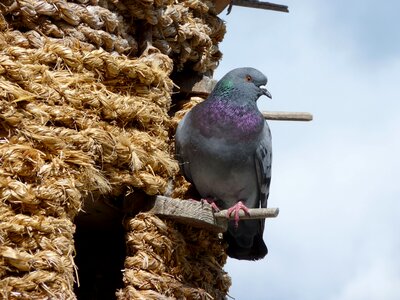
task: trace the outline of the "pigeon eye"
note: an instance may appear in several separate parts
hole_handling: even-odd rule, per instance
[[[246,76],[246,81],[250,82],[251,80],[252,82],[252,77],[249,75]]]

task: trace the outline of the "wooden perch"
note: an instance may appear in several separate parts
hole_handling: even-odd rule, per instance
[[[279,111],[273,112],[265,112],[267,111],[263,112],[262,113],[266,120],[272,120],[293,121],[309,121],[313,120],[313,115],[307,112],[277,112]]]
[[[269,10],[284,12],[288,13],[289,11],[288,6],[267,2],[258,1],[252,0],[233,0],[233,5],[251,8],[255,8]]]
[[[184,200],[174,199],[163,196],[157,196],[154,200],[153,206],[149,211],[159,216],[166,217],[198,228],[202,228],[216,232],[224,232],[227,230],[228,220],[233,220],[233,215],[229,217],[227,215],[227,210],[223,210],[219,212],[214,213],[210,204],[204,202],[192,200]],[[277,217],[279,210],[278,208],[261,208],[257,209],[249,209],[251,215],[247,215],[241,211],[239,213],[240,219],[253,219],[272,218]]]
[[[279,212],[279,208],[257,208],[255,209],[249,209],[249,214],[247,214],[243,211],[239,211],[239,216],[241,220],[248,219],[255,219],[270,218],[274,218],[278,216]],[[218,219],[232,220],[234,219],[234,215],[228,216],[227,214],[228,210],[222,210],[218,212],[214,212],[214,217]]]

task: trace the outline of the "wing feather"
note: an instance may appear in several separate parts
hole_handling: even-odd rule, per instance
[[[271,177],[272,149],[271,132],[266,121],[263,132],[263,136],[259,145],[256,151],[256,159],[255,157],[257,175],[259,191],[259,197],[260,205],[263,209],[267,207],[267,202],[269,194],[270,185]]]
[[[175,157],[178,161],[181,172],[187,180],[193,183],[190,170],[190,165],[187,158],[187,153],[185,153],[185,149],[188,149],[187,144],[190,143],[190,136],[187,132],[187,127],[185,124],[189,118],[190,112],[188,112],[185,116],[179,123],[176,131],[175,140]]]

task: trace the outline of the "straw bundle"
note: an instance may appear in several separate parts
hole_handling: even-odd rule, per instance
[[[173,59],[175,68],[179,71],[185,68],[188,68],[201,73],[214,70],[217,66],[222,55],[218,48],[218,44],[223,38],[226,30],[223,21],[216,16],[216,14],[213,1],[187,0],[141,0],[137,1],[127,0],[120,0],[118,1],[100,1],[100,3],[106,3],[110,9],[119,11],[122,14],[128,14],[132,16],[136,19],[152,25],[152,37],[153,45],[169,56]]]
[[[214,5],[212,1],[186,0],[159,0],[155,1],[149,0],[136,1],[130,0],[79,0],[75,1],[59,0],[6,0],[4,8],[0,8],[4,13],[12,13],[13,18],[8,21],[8,26],[3,20],[3,27],[11,26],[39,32],[48,37],[69,39],[74,38],[80,41],[89,51],[100,47],[109,52],[115,51],[120,54],[138,55],[138,41],[143,39],[144,33],[141,29],[147,24],[153,25],[150,34],[153,45],[163,53],[171,57],[177,70],[189,68],[199,72],[213,71],[216,67],[222,55],[218,48],[218,44],[223,38],[226,30],[224,22],[215,15]]]
[[[168,120],[169,90],[172,86],[166,72],[153,66],[161,57],[160,67],[169,60],[161,54],[151,54],[138,61],[115,59],[103,51],[88,53],[73,52],[69,58],[73,61],[81,61],[85,71],[76,74],[70,61],[64,63],[65,68],[70,67],[69,71],[59,68],[55,71],[47,64],[41,64],[47,55],[57,60],[60,56],[53,50],[55,45],[47,40],[41,51],[27,51],[23,48],[9,46],[0,55],[0,68],[4,68],[0,78],[1,110],[0,114],[3,137],[0,152],[2,163],[0,169],[2,177],[0,195],[2,209],[7,209],[9,217],[2,215],[1,239],[5,248],[1,248],[3,260],[2,278],[1,285],[6,285],[6,291],[21,290],[20,285],[27,280],[34,270],[46,270],[50,274],[57,272],[68,274],[65,285],[71,287],[72,282],[73,226],[70,221],[79,210],[83,199],[95,194],[121,195],[127,187],[143,189],[147,194],[163,193],[170,177],[177,172],[177,163],[170,157],[167,132]],[[26,257],[27,251],[23,243],[25,239],[19,239],[20,243],[11,242],[9,225],[27,216],[40,218],[38,222],[52,225],[56,219],[71,225],[62,234],[69,238],[69,249],[53,251],[59,260],[52,260],[47,266],[34,263],[17,269],[20,263],[11,262],[20,259],[36,260]],[[22,234],[39,235],[51,240],[51,234],[35,228],[26,234],[26,227],[21,227]],[[99,83],[98,74],[102,74],[105,80],[112,79],[120,83],[119,87],[108,88],[106,84]],[[127,85],[128,78],[134,82],[135,96],[122,91]],[[10,274],[17,274],[22,283],[13,285]],[[40,256],[47,249],[38,244],[34,253]],[[44,282],[35,282],[44,285],[43,289],[50,289],[47,276]],[[108,67],[119,72],[118,76],[107,74]],[[56,262],[70,261],[69,266],[63,263],[60,267]],[[10,255],[10,247],[17,253]],[[64,290],[55,285],[55,291]],[[46,63],[53,63],[53,59],[48,59]],[[142,95],[147,92],[147,99]]]
[[[224,23],[213,14],[212,2],[206,1],[177,1],[80,0],[76,1],[56,0],[4,0],[0,6],[0,286],[0,299],[73,299],[74,263],[73,219],[81,209],[85,199],[111,198],[122,196],[141,190],[148,195],[163,194],[172,178],[178,174],[178,163],[172,158],[170,134],[175,124],[169,116],[173,83],[169,77],[174,70],[189,69],[201,72],[214,70],[221,56],[217,46],[225,31]],[[225,277],[215,284],[208,280],[206,287],[195,283],[197,275],[187,275],[188,269],[177,269],[174,274],[167,259],[165,270],[156,276],[177,280],[174,292],[155,288],[157,295],[178,295],[178,290],[188,284],[191,288],[204,290],[204,294],[218,298],[225,293],[229,284]],[[184,231],[185,237],[171,238],[172,243],[180,243],[186,255],[177,257],[174,263],[181,266],[180,258],[199,254],[187,245],[200,234],[193,234],[193,229],[180,227],[171,223],[166,225],[147,216],[155,225],[153,231],[168,229],[176,235]],[[207,264],[202,260],[204,272],[212,266],[207,278],[219,278],[225,258],[210,259]],[[213,252],[203,243],[198,246],[208,258],[214,254],[222,258],[223,244],[210,234],[204,238],[214,243],[218,249]],[[126,262],[126,276],[138,269],[138,264],[129,264],[136,250],[132,250]],[[127,287],[119,293],[125,299],[136,285],[127,279]],[[128,243],[137,238],[131,230],[137,228],[128,225]],[[153,25],[145,32],[141,31],[147,21]],[[178,177],[178,184],[184,185],[182,178]],[[149,270],[143,266],[142,274]],[[145,50],[141,45],[147,41]],[[177,191],[186,189],[178,186]]]
[[[117,293],[118,299],[224,299],[230,285],[230,278],[222,269],[227,257],[220,239],[215,235],[203,230],[196,230],[192,228],[175,224],[171,221],[164,222],[152,215],[146,213],[142,213],[128,221],[126,225],[129,233],[127,237],[128,255],[125,264],[124,280],[127,287]]]
[[[0,299],[45,299],[49,298],[60,299],[75,299],[71,288],[74,281],[74,264],[72,256],[74,252],[73,239],[74,224],[68,219],[45,216],[32,216],[17,213],[2,203],[0,210],[2,221],[0,225]],[[2,182],[1,190],[5,188]]]

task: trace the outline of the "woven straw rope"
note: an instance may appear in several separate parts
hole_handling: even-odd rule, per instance
[[[0,288],[0,297],[7,299],[73,299],[74,265],[73,217],[80,211],[84,199],[105,196],[119,196],[132,189],[140,189],[151,195],[164,193],[171,178],[177,175],[178,167],[171,154],[170,135],[175,124],[168,115],[173,84],[169,77],[174,68],[178,70],[189,68],[201,72],[212,70],[216,67],[221,56],[217,46],[225,32],[224,24],[212,12],[212,3],[207,1],[122,1],[5,0],[0,7]],[[217,244],[219,260],[209,264],[216,271],[208,278],[221,277],[216,283],[186,287],[195,276],[182,277],[179,272],[156,274],[162,278],[173,278],[175,289],[150,288],[134,283],[155,276],[134,254],[136,250],[127,244],[131,255],[127,257],[124,279],[126,287],[118,292],[120,297],[127,297],[133,291],[145,299],[150,294],[181,298],[222,298],[230,284],[221,268],[224,262],[222,242],[216,237],[208,237]],[[151,23],[151,45],[139,58],[131,58],[139,53],[138,41],[145,35],[137,30],[143,22]],[[177,186],[174,193],[183,195],[187,185],[180,177],[176,177]],[[145,222],[153,222],[157,229],[163,223],[148,215]],[[127,225],[129,242],[133,228]],[[185,239],[193,229],[185,228]],[[170,230],[175,230],[176,225],[169,223]],[[142,256],[151,254],[138,251]],[[140,265],[141,272],[134,272]],[[180,239],[170,239],[175,243]]]
[[[125,223],[128,231],[127,240],[128,254],[125,264],[124,280],[126,287],[117,293],[118,299],[224,299],[230,285],[230,278],[222,269],[227,257],[221,241],[217,235],[204,231],[181,225],[177,225],[170,221],[162,221],[158,218],[148,213],[142,213]]]

